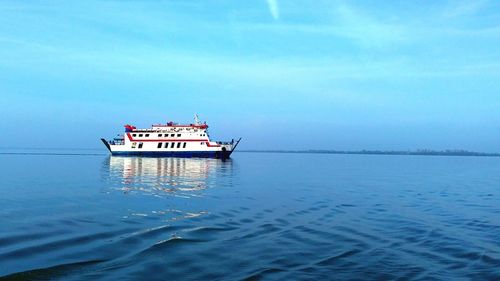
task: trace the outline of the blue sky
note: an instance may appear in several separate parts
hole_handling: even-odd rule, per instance
[[[141,128],[167,121],[191,122],[193,113],[197,113],[211,125],[211,135],[218,139],[245,138],[240,147],[248,149],[417,149],[422,148],[439,149],[456,148],[481,151],[500,152],[500,1],[267,1],[0,1],[0,124],[6,140],[1,147],[64,147],[99,148],[99,137],[111,137],[122,131],[122,125],[129,122]]]

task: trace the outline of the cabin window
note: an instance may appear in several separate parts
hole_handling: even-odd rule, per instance
[[[139,149],[143,147],[143,143],[142,142],[138,144],[138,147]]]
[[[136,134],[132,134],[133,137],[136,137]]]
[[[175,144],[173,141],[171,144],[171,148],[174,148]]]
[[[149,137],[149,134],[145,134],[145,137]]]
[[[172,137],[173,137],[176,135],[174,134],[169,135]]]
[[[144,135],[142,134],[137,135],[140,137],[141,137]]]
[[[202,145],[205,143],[203,142],[199,143]]]
[[[181,134],[177,134],[177,137],[181,137]]]
[[[183,143],[183,148],[186,148],[186,142]]]
[[[132,145],[133,150],[136,146],[136,142],[133,142]]]
[[[165,143],[164,147],[167,148],[168,148],[168,143]]]
[[[158,137],[162,137],[162,134],[158,134]]]
[[[177,148],[180,148],[181,144],[180,142],[178,143],[177,144]]]
[[[157,148],[161,148],[162,147],[162,143],[160,141],[157,146]]]

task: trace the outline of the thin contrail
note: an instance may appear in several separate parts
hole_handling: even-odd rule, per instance
[[[267,0],[269,10],[272,16],[275,20],[278,20],[279,18],[279,11],[278,4],[277,0]]]

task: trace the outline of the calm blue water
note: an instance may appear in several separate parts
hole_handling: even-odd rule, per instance
[[[385,280],[389,279],[420,280],[500,280],[500,158],[291,154],[253,153],[235,153],[232,160],[131,158],[102,155],[18,155],[0,154],[0,275],[6,279],[27,280],[53,279],[70,280],[318,280]]]

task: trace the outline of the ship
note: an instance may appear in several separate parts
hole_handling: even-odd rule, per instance
[[[130,124],[124,125],[125,132],[111,140],[107,140],[103,138],[100,139],[113,156],[138,156],[161,157],[188,157],[211,158],[228,159],[237,146],[242,139],[227,141],[211,141],[208,131],[208,126],[206,122],[201,123],[197,115],[195,113],[194,123],[188,124],[180,124],[172,122],[161,124],[152,125],[150,129],[139,129]]]

